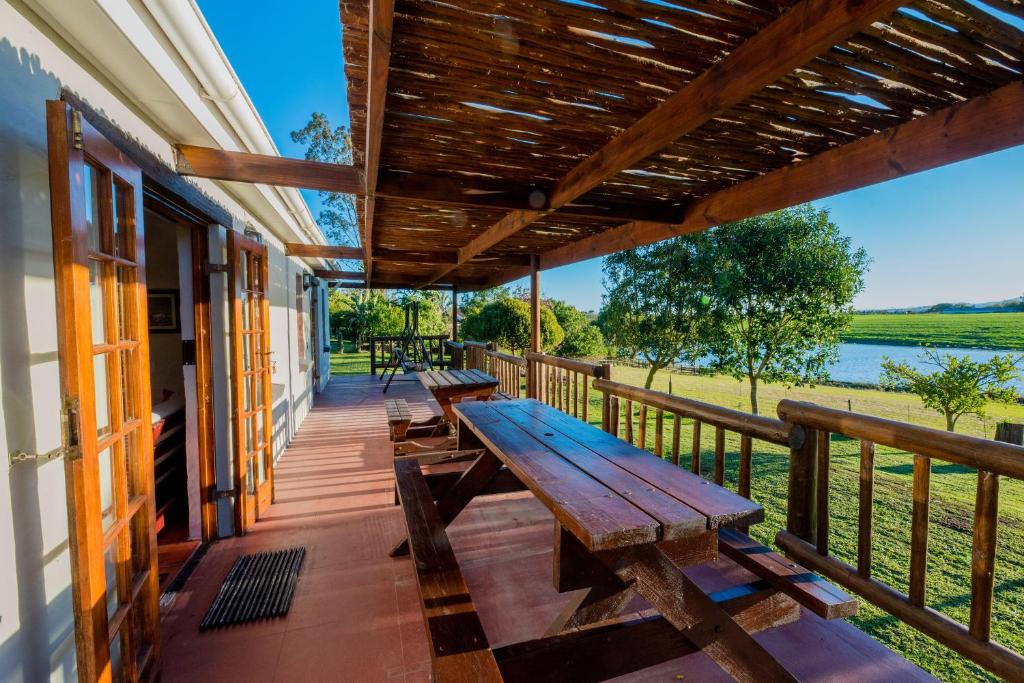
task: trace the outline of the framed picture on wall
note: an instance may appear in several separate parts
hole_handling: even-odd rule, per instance
[[[148,325],[150,333],[169,333],[180,332],[179,299],[179,290],[173,289],[150,289],[148,293]]]

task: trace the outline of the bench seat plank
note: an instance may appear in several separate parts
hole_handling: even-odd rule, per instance
[[[819,576],[755,541],[746,534],[734,529],[720,529],[719,534],[719,551],[738,565],[770,583],[819,616],[826,619],[844,618],[856,615],[858,601]]]
[[[450,682],[503,681],[490,647],[425,479],[416,461],[396,461],[395,466],[396,484],[406,521],[422,611],[429,639],[435,681]]]
[[[709,529],[724,526],[748,526],[762,521],[764,516],[763,508],[758,504],[720,487],[709,486],[705,480],[694,474],[616,437],[535,400],[530,399],[500,403],[499,410],[525,412],[549,426],[550,430],[557,431],[630,472],[646,482],[676,497],[707,517]]]
[[[660,540],[660,524],[653,518],[539,442],[524,437],[523,430],[501,415],[492,410],[493,402],[462,402],[454,408],[465,420],[461,423],[468,427],[531,491],[555,516],[562,525],[569,530],[590,550],[610,549]]]

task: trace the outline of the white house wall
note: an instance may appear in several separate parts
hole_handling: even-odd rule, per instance
[[[154,153],[170,163],[175,136],[158,127],[153,118],[168,114],[139,107],[133,94],[116,84],[35,12],[40,3],[0,0],[0,183],[0,447],[5,451],[46,451],[59,445],[59,384],[45,114],[45,100],[56,99],[64,86]],[[0,481],[0,682],[76,679],[63,463],[57,460],[40,464],[25,462],[14,465]],[[275,217],[273,203],[243,204],[255,191],[252,187],[228,192],[212,181],[197,181],[197,185],[235,216],[260,231],[269,247],[271,271],[271,343],[276,367],[272,377],[281,425],[275,424],[275,457],[284,448],[309,410],[313,394],[313,363],[303,368],[293,356],[296,342],[294,275],[308,270],[304,263],[284,255],[280,241],[259,217]],[[226,275],[211,275],[215,442],[218,489],[232,488],[227,341]],[[244,227],[211,226],[211,261],[224,263],[223,242],[226,229]],[[230,499],[219,502],[220,534],[232,533]],[[291,219],[282,202],[273,228],[286,235]],[[85,12],[83,22],[103,20]],[[81,7],[95,9],[95,3],[82,0]],[[156,89],[145,96],[151,99],[160,95]],[[129,3],[104,3],[127,8]]]

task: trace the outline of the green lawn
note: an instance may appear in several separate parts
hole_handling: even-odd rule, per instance
[[[348,353],[341,353],[334,351],[331,355],[331,375],[350,375],[369,374],[370,362],[370,356],[369,352]]]
[[[944,314],[938,313],[916,314],[862,314],[854,316],[850,329],[843,335],[844,341],[860,343],[907,345],[933,344],[937,346],[1024,350],[1024,313],[1009,313]]]
[[[969,468],[940,463],[933,465],[928,586],[928,605],[965,624],[969,617],[971,532],[976,476]],[[906,593],[909,573],[912,455],[895,449],[878,448],[876,455],[873,564],[874,577]],[[1024,610],[1024,482],[1004,480],[1000,493],[1000,515],[993,638],[1012,649],[1024,652],[1024,621],[1018,617]],[[924,408],[913,395],[841,387],[791,388],[768,384],[760,390],[761,413],[774,416],[776,403],[783,398],[812,401],[819,404],[939,428],[944,424],[941,416]],[[862,602],[860,612],[851,622],[942,680],[997,680],[974,665],[874,607]],[[850,564],[856,564],[859,448],[857,442],[835,436],[831,445],[830,529],[833,555]],[[770,545],[776,531],[784,528],[787,493],[788,453],[780,447],[754,442],[752,497],[766,508],[765,522],[752,528],[752,536]],[[696,376],[665,372],[657,374],[652,388],[673,393],[739,410],[748,410],[747,384],[725,377]],[[962,433],[991,437],[997,420],[1024,421],[1024,406],[992,405],[990,418],[963,417],[957,429]],[[334,372],[368,373],[368,354],[334,355]],[[739,436],[727,433],[726,485],[735,489],[738,467]],[[647,370],[616,366],[612,378],[628,384],[642,385]],[[713,429],[702,430],[702,473],[713,470]],[[599,394],[591,395],[591,423],[600,424]],[[691,425],[684,420],[680,439],[686,450],[691,440]],[[649,411],[648,448],[654,450],[654,411]],[[671,444],[671,421],[666,421],[665,447]],[[686,451],[682,461],[690,462]]]

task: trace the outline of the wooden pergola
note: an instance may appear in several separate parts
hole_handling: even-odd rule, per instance
[[[1024,34],[1008,17],[1024,18],[1021,0],[914,0],[678,0],[657,4],[640,0],[510,0],[499,5],[472,0],[354,0],[340,4],[355,163],[345,166],[180,146],[179,169],[184,174],[358,194],[361,248],[289,246],[291,255],[363,260],[364,271],[325,271],[325,277],[380,287],[450,286],[463,291],[496,286],[547,269],[696,231],[1024,143]]]

